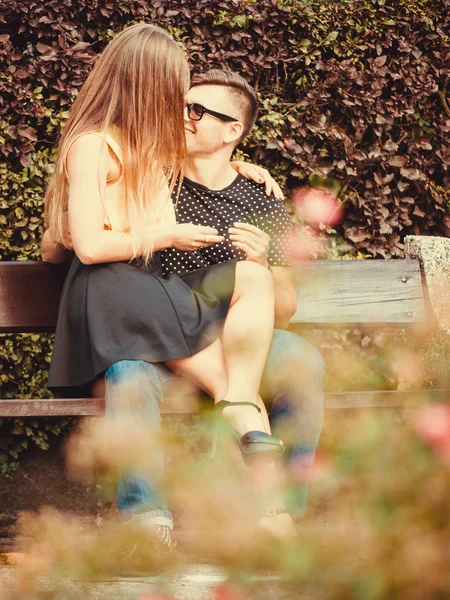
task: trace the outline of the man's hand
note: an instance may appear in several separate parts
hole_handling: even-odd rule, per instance
[[[68,229],[65,228],[63,239],[64,245],[53,241],[48,230],[45,231],[41,242],[41,256],[43,261],[57,264],[70,261],[73,257],[73,246]],[[65,247],[66,243],[68,247]]]
[[[234,246],[245,252],[247,256],[247,260],[258,263],[266,267],[268,266],[267,258],[270,242],[270,236],[255,226],[250,224],[237,222],[229,229],[231,241]]]
[[[72,240],[69,227],[68,220],[66,220],[66,222],[64,226],[62,244],[67,250],[73,251],[74,249]]]
[[[179,224],[174,226],[173,240],[172,247],[182,251],[194,251],[224,241],[225,237],[218,235],[217,229],[207,226],[196,225],[189,223]]]

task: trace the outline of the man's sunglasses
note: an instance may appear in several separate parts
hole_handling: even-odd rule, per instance
[[[203,118],[204,114],[208,114],[220,120],[228,122],[236,122],[239,120],[229,116],[206,108],[202,105],[197,103],[191,103],[186,105],[189,119],[196,121],[199,121]]]

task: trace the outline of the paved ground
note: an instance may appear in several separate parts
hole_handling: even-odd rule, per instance
[[[35,512],[43,505],[57,506],[61,511],[80,517],[84,516],[94,523],[100,517],[104,519],[114,516],[114,507],[106,505],[101,496],[96,494],[96,490],[68,481],[65,477],[63,460],[58,452],[34,452],[24,463],[22,471],[14,474],[0,489],[0,552],[11,552],[18,549],[14,539],[16,516],[24,511]],[[179,572],[165,577],[112,578],[88,583],[68,580],[65,584],[65,591],[57,596],[50,594],[27,600],[77,600],[164,600],[163,596],[150,596],[164,587],[173,599],[180,600],[215,600],[213,589],[225,581],[225,574],[217,567],[200,558],[194,565]],[[322,596],[312,587],[308,589],[298,589],[270,572],[255,578],[253,589],[244,595],[243,600],[322,600]],[[343,523],[338,515],[328,512],[325,505],[313,510],[317,516],[307,520],[308,525],[317,529],[317,534],[333,535],[335,529],[348,531],[348,522]],[[20,572],[18,567],[8,567],[0,565],[0,600],[20,600],[20,596],[14,595],[15,583]],[[40,583],[43,590],[51,591],[51,582],[43,579]],[[237,598],[227,597],[222,600],[242,600]]]
[[[225,573],[217,566],[205,564],[196,564],[176,574],[155,577],[123,578],[106,579],[88,583],[84,582],[70,581],[66,582],[65,590],[58,596],[50,596],[54,600],[128,600],[166,600],[162,597],[155,594],[164,586],[165,592],[177,600],[215,600],[213,589],[223,583],[226,578]],[[322,600],[322,596],[312,590],[301,590],[292,585],[273,574],[255,576],[252,581],[253,588],[244,595],[245,600]],[[18,567],[0,567],[0,600],[15,600],[19,597],[13,593],[18,572]],[[42,579],[41,586],[42,592],[51,590],[51,583]],[[232,600],[232,596],[227,598],[223,600]]]
[[[91,582],[65,581],[63,592],[56,596],[49,593],[52,588],[51,581],[43,579],[39,582],[44,595],[34,598],[26,597],[26,600],[82,600],[247,600],[323,600],[324,596],[318,592],[313,583],[304,590],[273,573],[256,574],[252,579],[252,588],[241,597],[228,596],[220,599],[215,596],[214,588],[226,582],[226,573],[219,567],[211,563],[200,555],[195,564],[188,567],[182,567],[179,571],[151,577],[111,577]],[[333,513],[325,513],[318,518],[310,521],[308,527],[314,529],[316,535],[332,536],[339,531],[352,531],[348,522],[343,522]],[[16,580],[20,572],[20,567],[0,566],[0,600],[18,600],[25,597],[14,594]],[[193,542],[190,535],[179,532],[177,537],[180,547]],[[359,555],[348,558],[353,561],[363,559]],[[164,591],[168,596],[159,595]]]

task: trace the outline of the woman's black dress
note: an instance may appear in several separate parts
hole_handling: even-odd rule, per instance
[[[211,344],[220,334],[222,325],[229,308],[234,289],[236,261],[232,260],[183,275],[162,276],[160,253],[155,253],[150,267],[136,262],[121,262],[85,265],[75,256],[65,283],[60,302],[56,335],[49,375],[49,388],[78,388],[91,382],[103,373],[114,363],[121,360],[142,360],[152,363],[191,356]]]

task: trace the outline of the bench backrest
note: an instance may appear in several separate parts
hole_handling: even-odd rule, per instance
[[[369,260],[335,260],[311,261],[295,264],[294,269],[297,293],[297,312],[290,322],[300,324],[366,324],[387,323],[400,325],[425,322],[427,318],[420,266],[418,260]]]
[[[357,323],[386,323],[405,324],[423,322],[427,319],[419,263],[414,260],[363,260],[357,261],[341,260],[337,261],[306,261],[295,263],[294,268],[298,301],[298,309],[292,320],[293,325],[313,325]],[[56,325],[59,299],[70,264],[52,265],[41,262],[0,262],[0,333],[54,332]]]
[[[56,265],[40,262],[18,262],[0,262],[0,332],[5,333],[51,332],[55,332],[59,300],[66,276],[69,268],[70,264]]]

